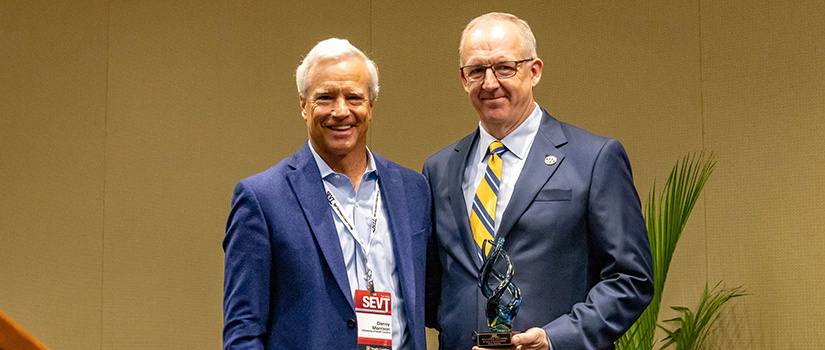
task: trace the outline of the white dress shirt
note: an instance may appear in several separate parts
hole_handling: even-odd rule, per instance
[[[539,127],[542,111],[534,101],[535,108],[525,121],[509,134],[501,140],[507,151],[502,154],[502,172],[496,207],[494,230],[498,232],[500,222],[512,195],[515,184],[520,174]],[[462,188],[465,198],[468,216],[471,216],[475,193],[486,171],[487,163],[490,154],[488,150],[490,143],[497,140],[485,130],[483,126],[479,123],[480,136],[469,162],[466,166],[462,183]]]

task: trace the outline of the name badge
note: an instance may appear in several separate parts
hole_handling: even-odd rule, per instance
[[[392,350],[392,326],[391,293],[385,292],[379,292],[371,293],[367,290],[355,290],[355,306],[358,328],[358,350]]]

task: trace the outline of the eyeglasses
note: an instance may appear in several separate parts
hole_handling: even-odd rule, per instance
[[[464,78],[470,82],[476,82],[484,79],[487,69],[492,69],[495,76],[499,79],[506,79],[516,76],[518,64],[534,60],[534,58],[517,61],[505,61],[486,66],[480,65],[471,65],[459,67],[463,74]]]

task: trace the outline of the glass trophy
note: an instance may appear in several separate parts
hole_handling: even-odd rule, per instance
[[[504,238],[500,238],[496,241],[486,239],[482,245],[482,252],[486,252],[489,244],[489,252],[483,256],[483,261],[478,283],[483,295],[487,298],[486,309],[487,322],[490,332],[479,332],[476,336],[476,342],[478,346],[491,348],[498,347],[510,347],[513,333],[511,329],[512,321],[519,309],[521,302],[520,289],[511,281],[514,272],[511,259],[503,249]],[[507,268],[503,274],[494,268],[498,266]]]

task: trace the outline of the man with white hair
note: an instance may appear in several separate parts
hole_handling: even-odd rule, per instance
[[[627,154],[617,140],[593,134],[553,118],[533,100],[533,89],[541,79],[543,63],[536,53],[536,42],[528,23],[510,14],[490,12],[471,21],[463,32],[460,45],[460,78],[479,117],[479,127],[467,136],[430,157],[423,166],[433,194],[433,243],[429,252],[426,315],[428,326],[438,329],[441,349],[470,349],[474,344],[472,332],[488,332],[488,325],[504,320],[509,324],[513,312],[491,319],[487,295],[496,307],[499,297],[510,310],[519,310],[512,320],[512,330],[522,332],[511,337],[515,349],[609,349],[643,312],[653,296],[652,259],[639,199],[634,186]],[[507,304],[505,295],[482,293],[479,287],[484,241],[502,242],[513,268],[512,282],[520,289],[521,303]],[[506,266],[493,266],[501,275],[491,274],[491,281],[507,280]],[[510,299],[519,292],[508,291]]]
[[[223,349],[426,349],[423,313],[423,291],[426,243],[431,229],[428,186],[423,176],[372,153],[366,146],[367,131],[372,117],[372,109],[379,90],[377,69],[374,63],[346,40],[328,39],[317,44],[306,56],[295,73],[303,119],[307,123],[308,140],[300,150],[268,170],[240,181],[235,189],[223,244],[225,254]]]

